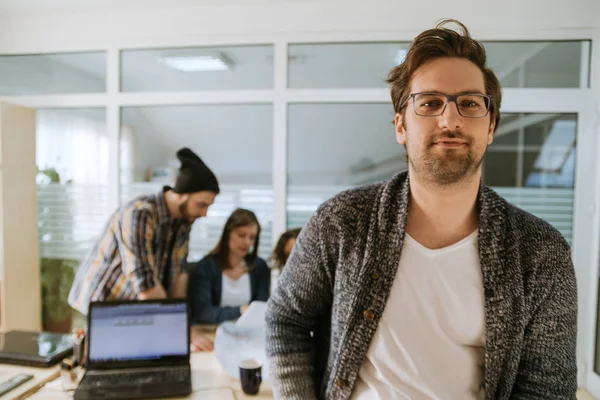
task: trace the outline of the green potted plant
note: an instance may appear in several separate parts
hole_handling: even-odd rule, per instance
[[[72,324],[73,314],[72,310],[67,301],[68,295],[79,263],[75,260],[61,259],[42,258],[40,263],[41,281],[42,309],[42,314],[43,330],[51,332],[70,332]]]
[[[73,259],[53,258],[41,257],[40,262],[40,271],[42,306],[42,325],[44,331],[55,332],[70,332],[72,327],[73,311],[67,301],[68,296],[79,262]],[[40,171],[38,167],[38,184],[45,184],[60,183],[60,174],[53,168],[47,168]]]

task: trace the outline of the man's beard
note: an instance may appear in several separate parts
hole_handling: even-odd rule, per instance
[[[191,217],[188,211],[188,200],[186,200],[178,206],[181,217],[186,223],[191,224],[195,221],[195,220],[196,219]]]
[[[471,139],[457,132],[450,132],[434,137],[421,154],[419,154],[419,159],[413,159],[412,154],[408,154],[408,146],[406,146],[408,160],[413,169],[424,179],[437,185],[444,186],[455,184],[461,181],[475,173],[481,165],[485,151],[479,157],[474,153]],[[435,149],[435,142],[445,138],[457,138],[466,141],[464,145],[467,149],[459,148],[454,149],[452,148],[444,149],[440,152]]]

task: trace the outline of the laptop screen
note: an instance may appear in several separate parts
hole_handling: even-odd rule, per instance
[[[89,319],[89,361],[93,363],[100,362],[111,362],[145,360],[154,360],[189,355],[187,303],[183,302],[168,303],[152,302],[133,302],[131,303],[107,303],[91,304]]]

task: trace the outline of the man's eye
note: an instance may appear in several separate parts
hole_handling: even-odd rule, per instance
[[[421,107],[432,108],[437,107],[441,107],[443,103],[440,101],[429,101],[422,103]]]

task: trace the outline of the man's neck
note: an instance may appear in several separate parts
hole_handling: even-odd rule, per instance
[[[477,229],[478,217],[476,206],[481,177],[479,172],[457,184],[444,186],[433,185],[422,181],[413,172],[409,170],[411,199],[408,212],[407,233],[425,247],[433,249],[437,249],[449,246],[461,240]]]
[[[171,190],[166,190],[163,194],[167,208],[169,212],[171,219],[176,219],[181,217],[180,215],[178,203],[176,199],[175,193]]]

